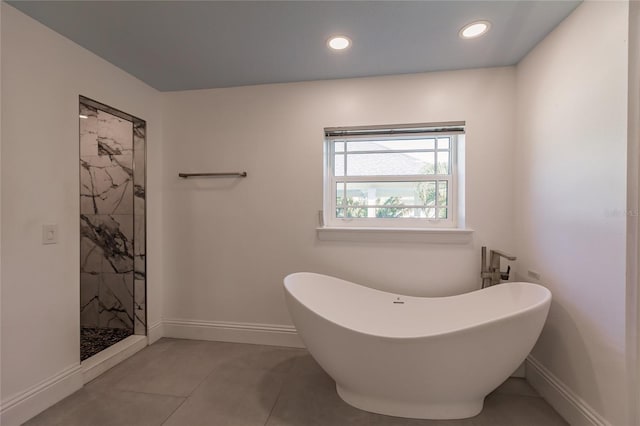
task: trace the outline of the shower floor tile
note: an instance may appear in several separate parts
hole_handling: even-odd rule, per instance
[[[483,411],[474,418],[445,421],[406,419],[374,414],[356,409],[343,402],[335,392],[335,383],[319,366],[306,350],[256,345],[174,339],[161,339],[100,376],[72,395],[27,422],[26,426],[41,425],[62,426],[81,425],[102,426],[128,425],[187,426],[210,425],[251,426],[446,426],[564,426],[568,424],[522,379],[510,378],[486,398]]]
[[[133,334],[133,331],[129,329],[115,328],[101,328],[81,327],[81,362],[88,358]]]

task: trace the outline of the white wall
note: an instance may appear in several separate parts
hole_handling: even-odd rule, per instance
[[[516,155],[516,235],[519,272],[525,280],[528,269],[541,272],[541,280],[553,292],[553,301],[546,327],[533,353],[534,357],[573,392],[613,425],[627,425],[625,361],[625,258],[627,114],[627,58],[628,2],[584,2],[517,66],[517,93],[518,125]]]
[[[520,276],[530,269],[538,271],[555,296],[549,320],[533,356],[612,424],[626,424],[625,383],[625,253],[627,44],[628,4],[587,2],[581,6],[517,67],[193,91],[161,94],[7,5],[1,5],[2,150],[0,163],[2,240],[0,357],[2,374],[1,403],[79,363],[78,97],[79,93],[148,120],[148,248],[149,324],[153,326],[161,319],[290,325],[282,294],[282,277],[291,272],[306,270],[335,275],[378,288],[410,294],[441,295],[468,291],[478,287],[480,245],[503,249],[517,254]],[[329,126],[452,121],[467,121],[466,223],[475,230],[472,244],[454,245],[317,241],[317,211],[322,208],[322,129]],[[250,177],[240,180],[179,180],[177,172],[246,170]],[[41,246],[41,224],[58,223],[61,242],[55,246]]]
[[[1,329],[1,396],[3,405],[31,387],[79,364],[79,162],[78,95],[82,94],[147,120],[148,130],[148,211],[149,317],[151,325],[160,319],[161,297],[161,210],[160,182],[161,150],[161,120],[160,93],[40,24],[3,2],[1,6],[2,98],[2,161],[1,165],[2,239],[1,292],[2,306]],[[59,224],[59,245],[41,245],[41,228],[43,224]],[[4,424],[11,424],[17,420],[4,418]]]
[[[282,277],[295,271],[311,271],[329,274],[374,287],[410,294],[439,295],[465,292],[479,287],[480,245],[512,251],[513,186],[511,182],[515,115],[515,76],[514,67],[465,71],[243,87],[168,93],[164,94],[164,164],[165,254],[165,318],[248,323],[291,324],[282,293]],[[318,211],[322,208],[323,128],[331,126],[454,121],[466,120],[467,182],[467,226],[475,230],[473,243],[462,245],[338,242],[317,240]],[[246,170],[249,178],[237,180],[179,180],[177,172],[212,172]]]

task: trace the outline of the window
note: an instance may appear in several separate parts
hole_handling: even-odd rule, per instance
[[[464,133],[464,122],[442,124],[338,128],[325,128],[325,187],[324,216],[325,224],[330,227],[456,228],[457,224],[458,140]]]

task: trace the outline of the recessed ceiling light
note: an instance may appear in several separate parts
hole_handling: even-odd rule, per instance
[[[459,32],[459,36],[464,39],[469,39],[478,37],[486,33],[490,29],[491,25],[489,21],[481,20],[483,21],[476,21],[469,24],[463,27]]]
[[[334,50],[343,50],[347,48],[351,45],[351,41],[348,37],[344,36],[334,36],[328,39],[327,43],[328,47],[329,47]]]
[[[88,119],[88,116],[86,115],[81,114],[80,113],[79,118],[84,119]]]

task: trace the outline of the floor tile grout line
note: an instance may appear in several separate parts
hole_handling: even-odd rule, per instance
[[[166,393],[152,392],[148,392],[131,390],[119,388],[116,386],[114,386],[114,389],[125,392],[129,392],[136,393],[152,395],[167,396],[183,398],[189,398],[204,382],[208,377],[212,375],[219,366],[213,366],[211,371],[207,372],[204,376],[192,390],[185,395],[179,395]],[[91,388],[86,390],[91,391]],[[98,392],[100,391],[94,390]]]
[[[182,398],[184,399],[189,397],[191,395],[180,395],[164,393],[150,392],[140,391],[125,389],[114,387],[113,390],[126,393],[131,393],[148,395],[153,396],[164,396],[178,398]],[[96,393],[108,393],[108,392],[95,389],[86,389],[87,392]]]
[[[189,397],[185,397],[177,407],[160,423],[160,426],[165,425],[167,421],[171,418],[182,405],[186,402]]]
[[[209,377],[213,375],[220,367],[220,365],[214,365],[211,370],[207,373],[206,373],[202,379],[192,390],[188,395],[187,398],[192,397],[190,396],[199,389]]]
[[[274,402],[273,406],[272,406],[268,416],[267,417],[263,426],[267,426],[268,423],[271,418],[272,415],[279,400],[283,390],[286,384],[289,381],[290,377],[292,368],[293,369],[294,365],[292,365],[291,369],[286,373],[283,381],[280,387],[277,395]]]
[[[180,396],[184,399],[160,425],[164,425],[176,412],[193,394],[197,389],[201,387],[205,381],[221,368],[221,365],[217,365],[212,368],[194,388],[187,396]],[[266,420],[265,425],[269,420],[278,401],[284,385],[288,379],[290,371],[285,374],[283,382],[279,388],[277,396]],[[261,367],[256,370],[263,370]],[[161,394],[151,394],[154,395],[163,395]],[[138,392],[141,393],[146,393],[144,392]]]
[[[271,408],[263,426],[267,425],[273,413],[282,393],[286,379],[285,379],[279,390],[272,407]]]

